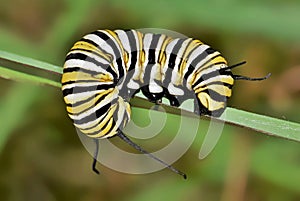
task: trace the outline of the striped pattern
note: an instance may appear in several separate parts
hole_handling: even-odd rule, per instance
[[[172,106],[178,106],[186,99],[195,98],[195,113],[216,116],[221,115],[225,109],[227,100],[231,95],[231,89],[234,83],[234,79],[226,61],[219,52],[198,40],[190,38],[171,38],[163,34],[143,33],[133,30],[99,30],[85,36],[72,47],[66,58],[62,79],[62,89],[69,116],[74,121],[74,125],[84,133],[94,138],[104,138],[116,135],[130,120],[130,109],[129,100],[139,89],[151,102],[159,102],[163,96],[168,98]]]

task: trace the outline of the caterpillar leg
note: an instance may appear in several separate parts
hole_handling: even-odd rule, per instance
[[[94,139],[95,145],[96,143],[96,147],[95,151],[92,165],[92,169],[96,174],[100,174],[100,173],[97,169],[96,167],[98,154],[99,148],[99,146],[98,139]]]
[[[164,92],[164,97],[166,97],[169,101],[171,106],[179,107],[181,103],[179,102],[176,96],[170,94],[166,88]]]
[[[162,160],[158,158],[152,154],[145,150],[135,143],[128,138],[123,132],[119,131],[116,135],[118,136],[124,141],[132,147],[137,150],[155,160],[164,165],[164,166],[177,174],[181,175],[185,179],[187,178],[186,174],[178,170],[172,166],[168,164]]]
[[[173,95],[167,94],[169,95],[164,96],[169,100],[171,106],[178,107],[180,106],[180,103],[177,98]]]
[[[160,103],[163,96],[164,96],[164,92],[162,92],[154,93],[150,92],[149,87],[149,85],[141,87],[142,92],[144,95],[145,96],[146,96],[149,101],[154,103],[158,104]]]

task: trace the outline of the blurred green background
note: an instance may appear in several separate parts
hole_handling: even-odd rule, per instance
[[[83,201],[106,200],[211,200],[234,201],[244,200],[251,201],[268,200],[272,201],[291,200],[300,200],[300,148],[298,143],[277,138],[235,127],[226,126],[222,136],[213,152],[202,161],[197,158],[203,138],[200,134],[187,153],[173,165],[188,174],[188,180],[184,180],[167,170],[145,175],[130,175],[119,173],[100,165],[101,176],[95,175],[90,169],[91,157],[82,145],[66,113],[60,90],[50,87],[37,86],[0,79],[0,199],[9,201],[30,200],[78,200]],[[300,28],[299,24],[300,14],[300,1],[295,0],[283,1],[276,0],[250,1],[227,0],[223,1],[183,1],[105,0],[71,0],[16,0],[2,1],[0,9],[0,49],[59,65],[63,64],[65,55],[73,43],[86,33],[98,29],[160,28],[172,30],[199,39],[220,51],[231,65],[247,59],[247,66],[235,69],[235,73],[250,76],[263,76],[271,72],[271,78],[263,82],[238,82],[234,87],[234,93],[228,104],[232,107],[289,120],[300,122],[299,112],[300,108]],[[150,150],[157,150],[172,138],[172,133],[165,132],[157,139],[141,142],[144,147]]]

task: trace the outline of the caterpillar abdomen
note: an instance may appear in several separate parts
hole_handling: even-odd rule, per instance
[[[228,67],[226,61],[219,52],[213,49],[199,40],[190,38],[172,38],[164,34],[144,33],[133,30],[98,30],[86,35],[73,46],[67,55],[62,76],[62,88],[65,101],[67,105],[67,111],[75,126],[82,132],[93,138],[105,138],[117,135],[137,149],[155,158],[155,157],[140,148],[123,135],[122,130],[130,120],[130,108],[129,101],[140,89],[150,101],[158,103],[164,97],[169,99],[171,105],[178,107],[184,101],[191,98],[195,99],[195,113],[202,115],[221,116],[226,106],[227,99],[231,96],[232,88],[235,79],[252,79],[246,77],[232,74],[230,70],[238,65]],[[261,80],[267,77],[254,79],[252,80]],[[168,164],[163,163],[174,171]]]
[[[189,38],[171,38],[163,34],[143,33],[133,30],[117,30],[113,31],[107,30],[99,30],[85,36],[72,47],[66,58],[62,80],[64,99],[67,104],[67,110],[76,127],[92,137],[110,137],[117,133],[118,129],[124,127],[130,118],[130,108],[128,104],[129,99],[140,89],[151,102],[156,102],[165,97],[170,100],[171,105],[179,106],[185,100],[191,98],[191,94],[196,95],[199,105],[199,114],[206,114],[213,115],[214,111],[219,114],[224,110],[227,98],[231,97],[231,88],[233,81],[230,71],[221,72],[220,69],[227,67],[226,62],[219,52],[212,49],[198,40]]]

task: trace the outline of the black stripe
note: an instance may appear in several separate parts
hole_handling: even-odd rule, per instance
[[[66,56],[66,61],[69,60],[73,59],[77,59],[90,62],[93,63],[100,68],[105,70],[109,73],[114,77],[114,81],[117,77],[117,75],[116,73],[111,67],[109,64],[104,64],[93,58],[85,54],[81,53],[70,53],[72,54],[68,54],[67,58]],[[100,73],[98,72],[89,70],[79,67],[70,67],[68,68],[64,68],[63,71],[64,73],[76,71],[80,71],[89,73],[92,75],[97,75]]]
[[[84,38],[83,38],[79,41],[78,42],[84,41],[82,42],[86,42],[90,44],[91,44],[97,48],[101,51],[106,52],[101,49],[99,49],[99,45],[95,42],[92,40]]]
[[[206,69],[213,67],[214,65],[218,65],[225,64],[226,66],[226,63],[224,62],[215,62],[217,63],[213,63],[205,68]],[[212,57],[209,61],[204,64],[203,65],[203,66],[207,64],[209,62],[217,57],[221,56],[222,57],[220,53],[219,55]],[[219,68],[220,74],[227,74],[225,75],[229,74],[228,75],[231,73],[226,73],[226,72],[230,72],[228,71],[225,72],[224,69],[223,72],[221,68],[220,70]],[[200,69],[203,70],[205,69]]]
[[[167,87],[169,82],[171,82],[172,72],[174,68],[175,64],[176,58],[178,55],[178,53],[183,43],[186,39],[179,39],[176,44],[173,48],[170,54],[168,62],[168,69],[166,71],[165,75],[165,79],[163,81],[163,86]],[[166,54],[168,54],[167,51]],[[167,47],[166,48],[167,50]]]
[[[77,86],[70,88],[64,89],[63,92],[63,96],[66,96],[70,94],[73,94],[85,92],[99,90],[105,90],[116,87],[112,84],[98,84],[100,85],[92,86]]]
[[[107,61],[107,62],[111,63],[111,60],[108,60],[102,56],[102,55],[98,53],[93,50],[90,50],[82,48],[72,48],[72,51],[80,51],[90,53],[98,57],[100,57]]]
[[[205,65],[210,62],[214,59],[218,57],[222,57],[220,53],[210,58],[204,63],[203,62],[202,66],[206,66]],[[219,64],[226,64],[223,62],[215,62],[217,63],[213,63],[205,68],[201,69],[202,70],[207,69],[214,66],[214,65]],[[201,66],[197,69],[197,70],[201,68]]]
[[[210,54],[211,54],[216,51],[214,50],[210,47],[208,47],[208,48],[197,56],[191,63],[188,68],[188,70],[184,76],[184,80],[187,80],[188,77],[193,71],[199,62],[200,62],[204,59]]]
[[[126,76],[123,86],[120,92],[120,96],[124,97],[129,95],[128,93],[128,89],[127,85],[132,78],[134,74],[136,69],[136,65],[138,61],[138,54],[139,48],[134,35],[135,30],[128,30],[126,32],[129,42],[131,52],[129,52],[131,60],[131,62],[128,70]]]
[[[101,73],[99,72],[90,70],[79,67],[68,67],[63,69],[63,73],[79,72],[81,72],[89,74],[93,76],[95,76]]]
[[[62,85],[63,86],[76,83],[96,83],[101,81],[97,80],[77,80],[75,81],[71,81],[63,82]]]
[[[137,62],[137,56],[138,48],[133,32],[133,30],[128,30],[130,31],[126,31],[126,34],[128,38],[131,52],[128,53],[131,55],[131,64],[128,70],[129,71],[134,70]]]
[[[107,112],[111,105],[111,103],[109,103],[100,108],[95,112],[83,118],[78,120],[74,120],[74,123],[77,124],[82,124],[87,123],[91,121],[93,121],[100,117]]]
[[[154,64],[156,63],[155,56],[155,52],[158,47],[157,48],[159,40],[162,35],[160,34],[153,34],[152,40],[149,48],[148,59],[148,64]]]
[[[222,74],[220,73],[219,69],[214,71],[213,71],[209,73],[203,74],[202,74],[198,80],[192,85],[192,89],[193,88],[202,82],[213,77],[217,77],[221,75],[226,75],[228,75],[224,73]],[[230,76],[229,74],[228,76]]]
[[[112,116],[112,123],[108,130],[104,135],[104,136],[110,134],[113,129],[116,125],[117,119],[118,121],[117,113],[119,109],[119,104],[117,104],[116,110],[114,111],[116,111]],[[109,125],[108,126],[109,122],[108,120],[103,127],[103,130],[105,130]]]
[[[97,96],[94,96],[92,97],[96,100],[95,101],[93,105],[90,106],[92,107],[86,107],[85,109],[78,113],[70,113],[69,111],[69,114],[74,115],[79,115],[91,109],[91,108],[96,106],[108,96],[106,95],[110,95],[108,94],[106,94],[101,96],[99,95],[101,94],[97,94]],[[74,107],[74,104],[72,104],[72,107]],[[98,98],[96,97],[99,96],[101,97]]]
[[[148,85],[150,82],[151,75],[151,71],[153,66],[156,62],[155,57],[155,51],[156,51],[159,39],[161,36],[161,34],[152,34],[152,39],[149,47],[148,54],[148,63],[145,68],[144,73],[143,79],[144,83],[144,84]]]
[[[91,96],[87,98],[87,99],[76,102],[72,104],[70,103],[66,104],[66,106],[71,107],[76,107],[89,101],[90,101],[90,100],[95,98],[95,96]]]
[[[192,85],[192,88],[196,87],[197,85],[204,81],[213,77],[220,76],[220,73],[217,71],[213,71],[211,72],[206,74],[202,74],[198,80]]]
[[[231,84],[219,81],[213,81],[215,82],[210,82],[209,85],[222,85],[229,88],[230,89],[232,89],[233,84],[232,86]]]
[[[95,54],[98,56],[102,57],[103,59],[111,63],[112,62],[111,60],[112,56],[111,58],[112,55],[100,47],[99,44],[98,44],[92,40],[83,38],[79,41],[83,41],[91,44],[97,48],[100,52],[103,52],[103,54],[109,55],[110,60],[109,58],[109,60],[105,59],[102,55],[99,55],[99,53],[93,52]],[[93,51],[91,51],[86,50],[84,51],[91,52]],[[72,50],[74,50],[73,48]]]
[[[209,48],[204,51],[208,54],[212,54],[217,51],[211,48]]]
[[[180,71],[182,66],[181,66],[183,61],[184,58],[186,61],[186,57],[187,59],[189,54],[191,53],[189,52],[188,54],[185,58],[184,57],[186,53],[187,49],[193,41],[194,40],[190,40],[186,46],[184,51],[183,52],[182,57],[181,55],[180,61],[178,65],[178,71]],[[187,39],[185,40],[187,40],[191,39],[189,38]],[[183,86],[185,86],[184,84]]]
[[[223,95],[222,95],[215,91],[211,89],[208,89],[201,91],[204,92],[208,94],[210,98],[216,101],[221,102],[225,102],[227,101],[227,97]]]
[[[116,102],[116,99],[114,100],[100,108],[93,113],[87,116],[82,118],[83,119],[75,120],[74,119],[74,123],[77,124],[82,124],[87,123],[91,121],[93,121],[100,117],[104,114],[108,112],[109,108]],[[85,128],[84,130],[86,130]]]
[[[178,41],[171,52],[170,55],[168,62],[168,68],[173,69],[174,69],[176,59],[178,55],[178,53],[183,43],[186,39],[179,39]]]
[[[99,133],[99,130],[98,130],[94,132],[86,133],[88,135],[95,135]],[[115,121],[113,120],[112,126],[106,134],[103,135],[107,135],[110,131],[111,133],[111,131],[115,124]],[[117,102],[115,100],[114,103],[110,105],[111,106],[107,109],[106,113],[107,113],[111,110],[112,106]],[[108,124],[110,120],[110,119],[107,121],[106,121],[102,128],[103,128],[104,131],[105,128],[105,126],[106,128]],[[95,125],[85,129],[81,129],[84,131],[84,130],[88,130],[93,128],[97,126],[98,124]],[[102,120],[106,117],[104,117],[100,120],[99,118],[99,121],[104,121]],[[114,116],[110,117],[113,118],[114,118]],[[103,115],[98,116],[100,117]]]
[[[101,137],[105,137],[103,136],[108,135],[115,126],[116,124],[113,118],[112,124],[108,131],[109,132],[107,132]],[[93,137],[91,136],[96,135],[100,132],[102,131],[100,130],[90,133],[86,133],[86,135]],[[103,125],[102,130],[105,130],[108,125],[108,123],[109,123],[111,119],[110,119]]]
[[[115,59],[118,66],[119,75],[118,80],[123,79],[124,75],[124,69],[122,63],[122,56],[120,51],[116,44],[115,45],[114,39],[112,39],[105,33],[97,31],[91,33],[97,36],[103,40],[107,42],[107,43],[113,50]],[[120,48],[122,48],[121,46]]]

